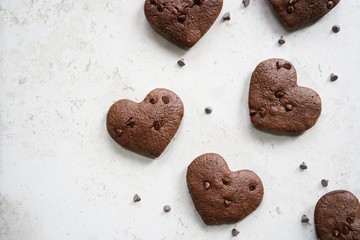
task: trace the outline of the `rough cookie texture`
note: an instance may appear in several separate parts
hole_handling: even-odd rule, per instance
[[[146,0],[144,7],[145,16],[152,27],[170,41],[181,47],[192,47],[208,30],[212,25],[218,16],[222,8],[223,2],[222,0]]]
[[[150,92],[141,103],[136,103],[132,101],[124,99],[115,102],[110,108],[107,115],[107,129],[111,137],[120,145],[134,152],[150,157],[156,157],[160,156],[170,142],[179,127],[184,113],[184,109],[182,101],[176,94],[169,90],[159,88]]]
[[[311,24],[326,14],[334,8],[341,0],[269,0],[273,6],[279,17],[285,26],[286,27],[291,30],[296,29],[305,25]]]
[[[249,170],[230,171],[226,162],[220,155],[213,153],[207,153],[196,158],[188,167],[186,176],[188,189],[196,209],[200,215],[205,224],[210,225],[216,225],[234,223],[244,218],[255,210],[260,204],[262,200],[264,192],[263,186],[259,177],[253,172]]]
[[[350,192],[343,190],[337,190],[328,193],[321,197],[317,203],[315,209],[314,217],[315,223],[316,232],[318,239],[323,240],[360,240],[360,204],[357,198]]]
[[[309,88],[297,86],[297,77],[295,67],[289,62],[282,59],[270,59],[260,63],[253,72],[251,79],[249,93],[249,107],[251,120],[254,125],[267,130],[283,133],[287,132],[290,133],[302,132],[312,127],[316,122],[321,112],[321,100],[318,94],[313,90]]]

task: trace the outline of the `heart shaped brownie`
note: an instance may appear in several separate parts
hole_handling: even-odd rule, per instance
[[[253,72],[251,79],[249,93],[249,105],[251,120],[254,125],[267,130],[284,133],[287,132],[302,132],[312,127],[316,122],[321,112],[321,100],[319,96],[314,90],[304,87],[297,86],[297,77],[295,67],[289,62],[282,59],[270,59],[260,63]]]
[[[107,115],[107,129],[111,137],[120,145],[134,152],[150,157],[156,157],[160,156],[170,142],[179,127],[183,116],[184,110],[183,104],[181,100],[176,94],[169,90],[159,88],[150,92],[141,103],[136,103],[132,101],[124,99],[115,102],[110,108]]]
[[[145,16],[152,27],[170,41],[181,47],[191,47],[205,34],[215,21],[219,14],[222,8],[223,0],[146,0],[144,7]]]
[[[272,5],[283,23],[288,29],[295,29],[300,27],[314,22],[326,14],[334,8],[341,0],[269,0]]]
[[[321,197],[317,203],[315,209],[314,217],[315,223],[316,232],[318,239],[323,240],[337,239],[342,240],[360,240],[360,204],[357,198],[350,192],[343,190],[337,190],[328,193]]]
[[[242,170],[234,172],[229,169],[227,163],[220,155],[213,153],[207,153],[196,158],[188,167],[186,176],[188,189],[196,209],[200,215],[205,224],[210,225],[216,225],[234,223],[244,218],[255,210],[260,204],[262,200],[264,192],[263,186],[260,178],[253,172],[249,170]]]

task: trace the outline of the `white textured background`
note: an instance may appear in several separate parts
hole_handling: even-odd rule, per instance
[[[294,240],[315,239],[313,212],[316,201],[329,190],[346,189],[360,197],[360,111],[359,107],[360,97],[360,0],[344,0],[332,11],[314,25],[292,33],[283,29],[265,0],[253,0],[248,8],[243,7],[240,0],[226,0],[219,18],[205,36],[190,50],[179,49],[153,31],[145,20],[142,0],[0,0],[0,240],[99,239],[231,239],[231,229],[236,226],[240,233],[236,239],[260,240],[267,239]],[[314,89],[322,96],[323,110],[317,123],[312,129],[297,137],[279,136],[261,132],[253,127],[248,116],[247,97],[250,75],[259,62],[272,57],[280,57],[291,61],[297,69],[300,84]],[[187,165],[196,157],[204,152],[217,152],[225,158],[232,170],[245,168],[253,170],[262,178],[265,189],[264,201],[255,212],[236,224],[209,227],[203,224],[193,205],[187,190],[185,178]],[[112,103],[122,97],[140,102],[149,91],[157,87],[169,88],[181,97],[185,106],[185,115],[179,131],[164,153],[157,160],[151,160],[122,149],[108,135],[105,124],[106,113]],[[310,224],[301,224],[300,220],[303,213],[310,215]],[[231,14],[230,22],[221,22],[220,18],[228,10]],[[328,188],[321,188],[320,181],[323,177],[330,180]],[[329,75],[333,72],[340,76],[337,82],[329,82]],[[134,204],[131,199],[136,192],[142,197],[142,201]],[[303,160],[308,164],[308,170],[301,172],[298,167]],[[338,35],[330,31],[334,24],[342,26]],[[183,56],[186,67],[179,68],[175,62]],[[172,212],[164,214],[162,208],[166,204],[172,205]],[[280,47],[276,42],[283,34],[287,43]],[[212,115],[204,115],[206,105],[214,108]]]

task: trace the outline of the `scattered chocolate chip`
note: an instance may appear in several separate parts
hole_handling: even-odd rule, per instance
[[[290,104],[286,104],[285,107],[286,111],[291,111],[293,108],[294,107]]]
[[[229,21],[231,19],[230,16],[230,12],[227,12],[223,15],[222,20],[225,21]]]
[[[242,0],[242,4],[243,2],[244,7],[248,7],[250,3],[250,0]]]
[[[340,232],[336,229],[335,228],[332,232],[333,236],[338,237],[340,234]]]
[[[292,69],[291,68],[291,64],[289,63],[285,63],[281,66],[284,68],[288,70]]]
[[[323,179],[321,180],[321,184],[323,187],[327,187],[328,185],[329,180]]]
[[[137,194],[135,194],[133,198],[134,203],[135,202],[137,202],[141,201],[141,197]]]
[[[151,104],[155,104],[156,103],[156,99],[154,98],[150,98],[150,102]]]
[[[279,98],[283,97],[284,93],[279,91],[275,93],[275,95],[278,99]]]
[[[335,25],[332,27],[332,31],[335,33],[338,33],[340,30],[340,26],[339,25]]]
[[[354,217],[351,216],[346,219],[349,224],[350,224],[354,223],[355,219],[354,221]]]
[[[337,80],[338,78],[338,76],[333,73],[331,73],[330,77],[330,81],[332,81],[332,82]]]
[[[332,9],[334,6],[334,2],[333,1],[329,1],[327,4],[327,8],[330,9]]]
[[[150,0],[151,5],[152,4],[156,4],[158,2],[155,0]]]
[[[182,14],[179,16],[178,17],[179,22],[184,23],[186,19],[186,15],[184,14]]]
[[[201,5],[203,1],[204,0],[194,0],[194,4],[199,5]]]
[[[344,226],[342,230],[342,234],[345,235],[347,235],[349,232],[349,228],[346,226]]]
[[[204,181],[204,187],[205,189],[209,189],[211,185],[210,183],[206,181],[205,183]]]
[[[229,207],[230,206],[232,202],[230,200],[224,199],[224,203],[226,207]]]
[[[181,59],[177,61],[177,64],[181,67],[185,66],[185,64],[184,59]]]
[[[303,164],[300,164],[299,168],[300,166],[300,169],[304,170],[308,168],[305,162],[301,163]]]
[[[307,215],[303,214],[305,215],[302,215],[301,222],[304,223],[308,223],[309,221],[309,217],[308,219]]]
[[[158,4],[160,5],[157,5],[157,10],[160,12],[162,12],[164,8],[162,4]]]
[[[222,180],[222,181],[224,185],[228,185],[232,182],[231,181],[229,177],[224,177]]]
[[[231,232],[232,233],[232,237],[233,235],[234,237],[238,235],[239,233],[239,231],[237,229],[233,228]]]
[[[211,107],[206,107],[205,110],[206,115],[207,114],[211,114],[213,110]]]
[[[164,104],[168,104],[170,101],[170,100],[168,96],[164,96],[163,95],[162,100]]]
[[[278,44],[282,45],[285,44],[286,41],[285,40],[282,35],[278,41]]]
[[[289,6],[289,8],[288,6],[286,10],[288,14],[292,14],[295,10],[296,9],[292,6]]]
[[[253,109],[250,109],[250,113],[249,111],[250,116],[252,116],[256,115],[257,111]]]
[[[158,129],[159,131],[161,127],[161,123],[157,121],[156,120],[153,124],[154,129],[158,131]]]
[[[249,184],[249,186],[248,186],[250,191],[252,191],[256,190],[256,185],[254,184]]]
[[[171,210],[171,206],[169,205],[165,205],[163,208],[164,211],[166,212],[170,212]]]

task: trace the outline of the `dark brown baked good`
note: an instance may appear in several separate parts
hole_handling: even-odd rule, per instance
[[[152,27],[170,41],[181,47],[191,47],[205,34],[215,21],[219,14],[222,8],[223,0],[145,0],[144,10],[146,18]]]
[[[260,63],[253,72],[251,79],[249,93],[249,105],[251,120],[254,125],[267,130],[283,133],[291,133],[302,132],[312,127],[316,122],[321,112],[321,100],[318,94],[313,90],[309,88],[297,86],[297,77],[295,67],[289,62],[282,59],[269,59]]]
[[[350,192],[343,190],[337,190],[328,193],[321,197],[318,201],[315,208],[314,218],[315,222],[316,233],[319,240],[360,240],[360,204],[357,198]]]
[[[269,0],[273,6],[279,17],[283,23],[288,29],[293,30],[303,26],[308,25],[314,22],[326,14],[334,8],[341,0]]]
[[[207,153],[196,158],[188,167],[186,176],[188,189],[196,209],[200,215],[205,224],[210,225],[216,225],[234,223],[244,218],[255,210],[260,204],[262,200],[264,192],[263,186],[259,177],[253,172],[249,170],[242,170],[234,172],[229,169],[227,163],[220,155],[213,153]]]
[[[184,112],[183,104],[180,98],[173,92],[169,90],[160,88],[152,91],[148,94],[142,102],[138,103],[124,99],[115,102],[110,108],[107,115],[107,129],[111,137],[120,145],[134,152],[150,157],[158,157],[165,149],[175,134],[181,122]]]

